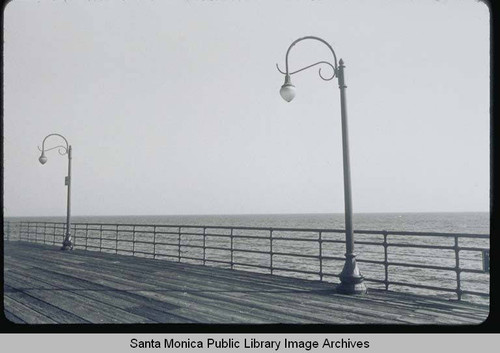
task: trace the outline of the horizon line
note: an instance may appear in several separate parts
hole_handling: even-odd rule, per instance
[[[320,212],[288,213],[272,212],[270,213],[224,213],[188,214],[190,213],[182,214],[119,214],[87,215],[72,215],[72,217],[163,217],[167,216],[171,217],[182,216],[258,216],[281,215],[343,215],[343,212]],[[400,211],[396,212],[392,211],[375,212],[371,211],[369,212],[353,212],[353,215],[360,214],[399,214],[436,213],[454,213],[458,214],[463,213],[491,213],[491,211]],[[38,217],[42,218],[55,217],[66,217],[66,215],[13,215],[4,215],[3,218],[34,218]]]

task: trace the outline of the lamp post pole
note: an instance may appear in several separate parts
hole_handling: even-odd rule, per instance
[[[70,228],[71,206],[71,170],[72,148],[68,143],[65,137],[59,134],[54,133],[46,136],[42,143],[42,148],[38,147],[41,152],[41,154],[39,158],[39,162],[43,165],[47,162],[47,157],[45,156],[45,152],[58,148],[59,154],[63,155],[67,154],[68,158],[68,174],[65,178],[65,184],[67,187],[67,207],[66,226],[66,230],[64,240],[62,244],[61,250],[73,250],[73,244],[71,238]],[[45,141],[52,136],[56,136],[61,138],[65,141],[65,146],[61,145],[56,146],[51,148],[45,149]]]
[[[65,182],[67,186],[67,207],[66,228],[66,232],[65,239],[63,243],[62,250],[72,249],[73,245],[71,239],[70,228],[71,206],[71,168],[72,152],[72,148],[69,144],[68,149],[68,173],[67,178]]]
[[[319,68],[319,77],[327,82],[337,76],[340,92],[341,119],[342,131],[343,161],[344,193],[346,246],[345,261],[343,269],[339,276],[340,278],[340,283],[337,287],[338,293],[351,294],[361,294],[366,293],[367,289],[364,283],[364,279],[358,268],[354,251],[354,240],[352,216],[352,205],[351,188],[350,165],[348,135],[346,94],[346,89],[344,71],[345,64],[341,58],[338,66],[336,55],[331,45],[321,38],[312,36],[307,36],[295,40],[288,48],[285,59],[286,71],[284,72],[277,67],[280,72],[285,75],[285,82],[279,91],[281,95],[288,103],[295,97],[295,87],[291,82],[290,76],[294,74],[314,66],[322,64],[328,65],[333,71],[332,77],[324,77]],[[288,56],[291,49],[296,43],[307,39],[313,39],[321,42],[329,48],[333,55],[334,61],[333,65],[326,61],[321,61],[289,73]]]

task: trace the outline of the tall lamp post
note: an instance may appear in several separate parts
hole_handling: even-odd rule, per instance
[[[41,152],[41,154],[39,158],[39,162],[43,165],[47,162],[47,157],[45,156],[45,152],[58,148],[59,155],[68,155],[68,174],[65,179],[65,184],[67,187],[67,208],[66,227],[66,231],[64,240],[62,244],[61,250],[73,250],[73,244],[71,240],[70,228],[71,190],[71,169],[72,149],[65,137],[59,134],[54,133],[46,136],[42,143],[42,148],[38,147]],[[67,146],[59,145],[51,148],[45,149],[45,141],[52,136],[56,136],[62,138]]]
[[[292,83],[290,77],[292,75],[317,65],[324,64],[330,66],[333,71],[332,77],[324,77],[319,68],[319,74],[320,78],[326,81],[332,80],[336,76],[338,80],[340,91],[341,121],[342,125],[343,160],[345,216],[346,246],[345,262],[344,267],[339,277],[341,282],[337,287],[337,292],[348,294],[365,294],[367,290],[356,262],[356,255],[354,252],[354,239],[352,221],[352,211],[351,188],[348,137],[346,97],[346,87],[344,79],[344,63],[341,58],[337,66],[337,57],[331,45],[321,38],[313,36],[306,36],[296,40],[288,47],[285,60],[286,70],[284,73],[276,64],[278,71],[285,75],[285,81],[280,90],[280,94],[285,101],[290,102],[295,96],[295,87]],[[320,61],[313,64],[292,72],[289,71],[288,57],[291,49],[297,43],[306,39],[310,39],[320,41],[328,47],[333,55],[333,66],[330,62],[324,61]]]

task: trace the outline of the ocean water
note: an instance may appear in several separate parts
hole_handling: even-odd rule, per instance
[[[212,226],[237,226],[262,227],[307,228],[338,229],[345,229],[344,214],[274,214],[260,215],[255,215],[146,215],[136,216],[132,215],[118,216],[72,216],[72,222],[91,223],[181,225]],[[431,232],[473,233],[490,234],[490,215],[486,212],[465,212],[461,213],[354,213],[353,218],[353,230],[383,230]],[[64,222],[66,217],[10,217],[5,220],[18,221],[31,221]]]

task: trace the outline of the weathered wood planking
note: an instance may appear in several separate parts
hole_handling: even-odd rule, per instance
[[[6,242],[4,255],[4,300],[6,317],[13,322],[24,323],[237,323],[255,324],[276,323],[308,324],[312,323],[347,324],[478,324],[488,316],[489,306],[402,293],[378,290],[371,290],[365,296],[349,296],[334,293],[334,284],[276,276],[152,259],[79,250],[64,252],[57,247],[21,242]]]

